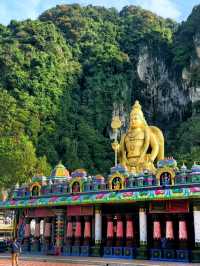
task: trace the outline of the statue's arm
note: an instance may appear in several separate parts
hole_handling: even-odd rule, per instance
[[[156,141],[156,137],[153,133],[152,131],[151,133],[150,144],[152,149],[151,152],[150,156],[150,160],[153,162],[156,158],[158,154],[159,150],[159,145],[157,139]]]
[[[140,158],[142,161],[147,152],[150,144],[150,130],[149,132],[148,128],[146,128],[144,134],[145,132],[144,140],[145,138],[143,147]]]
[[[125,165],[126,165],[128,161],[127,160],[126,156],[125,141],[125,134],[123,134],[121,138],[121,139],[118,152],[118,156],[120,164]]]

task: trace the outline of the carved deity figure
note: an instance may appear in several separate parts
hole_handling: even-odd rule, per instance
[[[130,123],[129,128],[127,133],[122,135],[121,139],[120,144],[116,146],[119,160],[120,164],[127,168],[128,171],[134,173],[140,173],[146,170],[155,173],[155,168],[153,162],[156,160],[160,160],[164,159],[164,138],[162,133],[160,129],[156,127],[150,126],[149,127],[145,119],[142,111],[141,106],[137,100],[132,109],[130,116]]]

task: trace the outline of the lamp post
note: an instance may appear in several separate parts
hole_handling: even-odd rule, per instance
[[[111,127],[113,131],[114,135],[114,142],[112,143],[112,147],[115,153],[115,166],[117,166],[117,162],[118,160],[117,155],[119,148],[119,143],[117,137],[118,139],[119,128],[121,128],[122,124],[120,120],[119,116],[114,116],[112,120]]]

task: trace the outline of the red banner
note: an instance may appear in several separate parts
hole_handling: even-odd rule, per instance
[[[67,216],[92,216],[93,214],[93,206],[67,206]]]
[[[151,202],[150,205],[149,212],[152,213],[188,213],[189,211],[189,203],[188,201],[178,200],[173,200],[171,201],[159,201]]]

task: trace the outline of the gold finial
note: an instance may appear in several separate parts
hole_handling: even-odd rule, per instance
[[[132,108],[132,110],[139,111],[141,111],[141,106],[138,100],[136,100]]]
[[[111,126],[113,130],[119,129],[122,125],[121,121],[119,117],[120,116],[114,116],[112,120]]]
[[[136,113],[140,113],[143,117],[143,114],[141,106],[138,100],[137,99],[132,107],[131,115]]]

